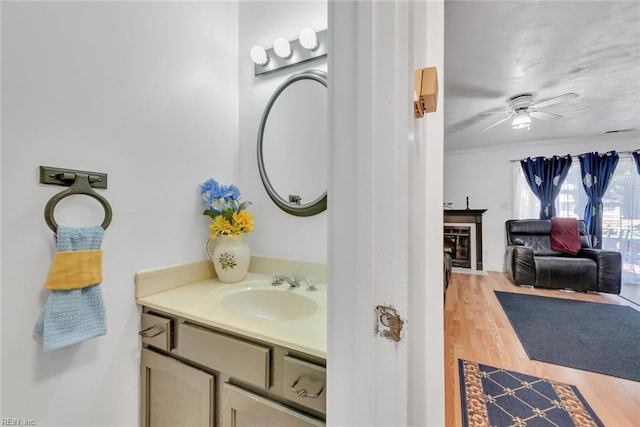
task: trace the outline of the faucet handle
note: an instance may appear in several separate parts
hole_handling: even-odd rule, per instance
[[[277,272],[272,274],[272,284],[273,286],[277,286],[283,284],[284,280],[284,276]]]
[[[316,278],[313,276],[307,276],[305,280],[307,287],[307,291],[315,291],[318,289],[316,285]]]
[[[291,288],[297,288],[301,285],[303,281],[299,275],[298,274],[294,274],[292,281],[293,282],[289,282]]]

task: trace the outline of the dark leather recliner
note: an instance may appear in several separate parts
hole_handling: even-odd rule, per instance
[[[506,272],[510,280],[517,285],[530,285],[535,287],[561,289],[569,289],[586,292],[591,291],[620,294],[622,266],[621,256],[619,252],[596,249],[592,248],[584,221],[579,220],[579,229],[582,246],[577,255],[552,251],[550,240],[551,220],[507,220],[506,225],[507,245],[505,259]]]

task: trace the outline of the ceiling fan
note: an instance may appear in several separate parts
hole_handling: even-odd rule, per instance
[[[509,110],[500,110],[483,112],[478,114],[505,114],[506,116],[481,130],[486,131],[507,121],[513,119],[511,125],[513,129],[529,129],[531,124],[531,118],[543,120],[556,120],[562,117],[561,115],[539,110],[542,108],[579,97],[576,93],[569,92],[559,96],[536,103],[533,102],[533,94],[529,93],[520,94],[512,97],[507,100],[509,106]]]

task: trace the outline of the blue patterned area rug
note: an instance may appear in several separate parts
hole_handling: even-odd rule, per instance
[[[477,363],[459,359],[459,368],[463,427],[485,426],[500,427],[515,426],[519,427],[530,426],[559,426],[563,427],[578,426],[604,426],[575,386],[549,380]]]

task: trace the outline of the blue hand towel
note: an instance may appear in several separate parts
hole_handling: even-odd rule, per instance
[[[106,334],[106,317],[100,282],[80,289],[58,290],[51,290],[35,327],[36,334],[43,337],[44,351],[48,351],[63,347]],[[56,237],[56,248],[58,252],[65,251],[74,251],[100,249],[104,232],[101,226],[91,227],[76,227],[58,226]]]

